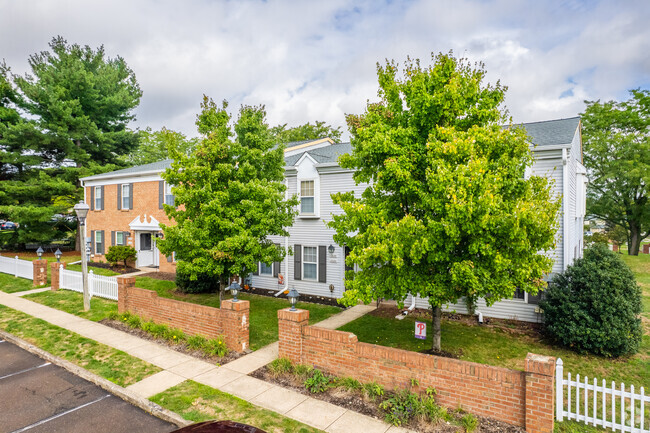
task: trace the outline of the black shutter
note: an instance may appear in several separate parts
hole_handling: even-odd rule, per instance
[[[111,246],[115,246],[116,237],[116,233],[115,231],[111,231]]]
[[[301,255],[302,251],[301,249],[301,245],[294,245],[294,280],[301,280]]]
[[[120,210],[122,209],[122,186],[123,185],[119,184],[117,186],[117,209]]]
[[[133,199],[134,191],[133,184],[129,184],[129,205],[128,209],[133,209]]]
[[[94,193],[95,187],[90,187],[90,210],[95,210],[95,202],[94,198],[95,194]]]
[[[164,181],[160,180],[162,181],[159,181],[159,209],[163,209],[164,197]]]
[[[104,210],[104,196],[105,198],[104,191],[104,186],[101,186],[101,209],[99,210]]]
[[[326,271],[327,264],[326,266],[327,256],[327,246],[318,246],[318,281],[324,284],[327,280]]]
[[[280,272],[280,262],[278,261],[274,262],[273,263],[273,276],[277,278]],[[280,244],[274,244],[279,251],[280,248]]]
[[[105,252],[105,241],[104,230],[100,231],[101,246],[99,254],[104,254]]]
[[[96,253],[95,248],[95,231],[91,231],[91,254],[95,254]]]

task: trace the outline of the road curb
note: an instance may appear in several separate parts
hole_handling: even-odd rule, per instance
[[[0,337],[41,358],[63,368],[72,373],[90,382],[115,395],[127,402],[164,421],[172,423],[180,427],[184,427],[193,424],[192,422],[184,419],[176,413],[168,410],[150,401],[83,368],[63,359],[53,355],[34,345],[1,329],[0,330]]]

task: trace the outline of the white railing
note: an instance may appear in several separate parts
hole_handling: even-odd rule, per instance
[[[646,397],[644,387],[641,387],[637,394],[633,384],[627,389],[622,382],[618,388],[613,380],[609,388],[603,378],[599,386],[597,378],[593,378],[591,384],[587,376],[581,379],[579,374],[572,380],[571,373],[567,373],[567,379],[563,375],[563,361],[559,358],[556,363],[556,418],[558,422],[568,419],[618,431],[634,433],[650,433],[650,416],[646,413],[650,408],[650,395]]]
[[[15,256],[15,258],[12,258],[0,256],[0,272],[13,275],[16,277],[24,278],[33,280],[33,262],[26,260],[22,260]]]
[[[114,277],[96,275],[91,270],[88,275],[88,284],[90,297],[96,296],[114,300],[118,300],[118,288],[117,279]],[[83,293],[83,280],[81,272],[66,270],[61,266],[59,276],[59,289],[66,289],[78,292]]]

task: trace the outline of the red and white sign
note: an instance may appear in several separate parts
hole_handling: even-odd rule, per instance
[[[426,339],[426,323],[417,321],[415,323],[415,338],[422,339]]]

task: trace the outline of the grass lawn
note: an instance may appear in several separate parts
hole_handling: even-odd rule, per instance
[[[287,299],[242,293],[238,298],[250,301],[250,349],[256,350],[278,340],[278,328],[277,311],[289,306]],[[147,277],[136,277],[136,287],[156,291],[159,296],[219,308],[219,299],[217,293],[205,294],[180,294],[174,291],[176,287],[175,282],[158,280]],[[316,323],[342,311],[341,308],[311,303],[299,302],[296,307],[310,311],[310,324]]]
[[[6,293],[12,293],[30,290],[34,289],[33,282],[32,280],[16,277],[10,274],[0,273],[0,290]]]
[[[642,386],[650,389],[650,255],[641,255],[637,257],[623,257],[631,267],[644,291],[644,319],[645,333],[639,353],[627,358],[611,359],[590,355],[580,355],[572,351],[552,345],[537,336],[520,334],[506,327],[483,327],[476,325],[467,325],[456,321],[442,320],[442,350],[458,354],[464,360],[504,367],[523,370],[525,357],[528,352],[559,357],[563,359],[565,372],[577,373],[584,377],[612,380],[618,383],[634,384],[637,389]],[[340,328],[340,330],[356,333],[360,341],[415,351],[423,351],[431,348],[431,335],[425,342],[414,338],[414,318],[410,316],[401,321],[367,315]],[[431,320],[428,316],[426,320],[431,330]]]
[[[161,369],[132,356],[64,329],[10,308],[0,305],[0,328],[39,347],[45,351],[74,363],[121,386],[126,387],[162,370]]]
[[[167,409],[180,414],[183,418],[195,422],[210,420],[230,420],[252,425],[270,433],[322,433],[322,431],[268,410],[259,408],[241,399],[201,384],[191,381],[187,381],[150,398],[154,402]]]
[[[90,311],[85,312],[83,308],[83,294],[68,290],[61,290],[57,291],[48,291],[24,296],[24,298],[83,318],[93,321],[100,321],[106,318],[112,313],[117,313],[117,302],[99,297],[92,297],[90,301],[91,307]]]
[[[92,271],[96,275],[111,276],[115,276],[120,275],[120,274],[109,269],[100,268],[96,267],[88,266],[88,272]],[[81,263],[76,265],[67,265],[66,269],[80,272],[82,271],[82,267]]]

